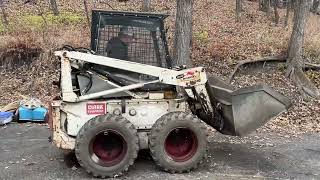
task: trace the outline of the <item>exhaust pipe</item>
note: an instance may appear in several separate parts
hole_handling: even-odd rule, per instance
[[[250,133],[266,123],[272,118],[277,116],[286,111],[291,107],[291,103],[289,99],[265,85],[260,85],[242,88],[235,90],[229,85],[225,83],[216,76],[212,76],[208,78],[207,89],[212,105],[217,108],[216,117],[208,123],[223,134],[235,136],[244,136]]]

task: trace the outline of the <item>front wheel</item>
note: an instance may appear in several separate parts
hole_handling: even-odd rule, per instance
[[[149,138],[149,146],[152,156],[156,163],[166,171],[171,172],[177,172],[181,173],[190,171],[198,166],[206,155],[207,149],[207,129],[204,123],[199,119],[191,114],[189,115],[182,112],[172,112],[174,113],[169,113],[161,117],[153,126],[150,133]]]
[[[96,177],[113,177],[119,175],[128,170],[129,166],[133,164],[137,156],[137,153],[139,149],[137,131],[131,123],[123,117],[111,115],[107,115],[103,116],[98,116],[87,122],[80,130],[76,139],[76,147],[75,152],[80,165],[85,168],[88,172],[93,174]]]

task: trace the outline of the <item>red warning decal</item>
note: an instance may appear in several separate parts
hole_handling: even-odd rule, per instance
[[[86,108],[87,114],[90,115],[101,115],[106,114],[106,104],[104,103],[87,103]]]

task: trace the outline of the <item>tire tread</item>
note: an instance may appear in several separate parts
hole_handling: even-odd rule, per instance
[[[79,163],[83,168],[85,168],[88,173],[93,175],[94,177],[98,177],[102,178],[120,176],[127,171],[131,165],[133,165],[138,153],[139,149],[139,141],[137,133],[137,131],[133,125],[133,124],[123,117],[108,114],[103,116],[98,116],[92,119],[85,124],[80,130],[77,136],[76,140],[75,153]],[[101,174],[90,168],[86,167],[85,163],[81,160],[80,153],[80,145],[83,140],[84,140],[85,136],[85,132],[90,129],[93,128],[99,124],[106,122],[111,122],[109,121],[113,122],[118,123],[123,127],[127,128],[133,136],[134,138],[134,146],[133,148],[135,152],[133,154],[129,161],[125,166],[121,168],[122,170],[118,172],[115,172],[109,175]]]
[[[201,156],[200,160],[192,165],[191,168],[186,169],[182,170],[172,169],[174,168],[167,167],[160,162],[159,158],[156,150],[157,146],[156,140],[162,132],[162,128],[163,130],[167,125],[169,123],[172,121],[191,121],[191,122],[196,124],[196,126],[200,128],[198,129],[204,131],[205,133],[206,138],[208,139],[208,133],[207,128],[204,122],[203,122],[195,116],[191,114],[187,114],[183,112],[172,112],[163,116],[158,120],[156,122],[153,126],[150,133],[149,138],[149,148],[152,156],[156,164],[160,167],[165,171],[172,173],[180,173],[189,172],[194,169],[195,169],[202,163],[204,158],[207,157],[207,146],[205,149],[201,155]]]

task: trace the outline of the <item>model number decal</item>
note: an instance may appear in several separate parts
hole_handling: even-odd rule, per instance
[[[106,114],[106,104],[104,103],[87,103],[86,108],[87,114],[90,115],[101,115]]]
[[[200,72],[196,71],[189,71],[187,72],[186,72],[182,74],[177,75],[176,78],[181,81],[200,81]]]

